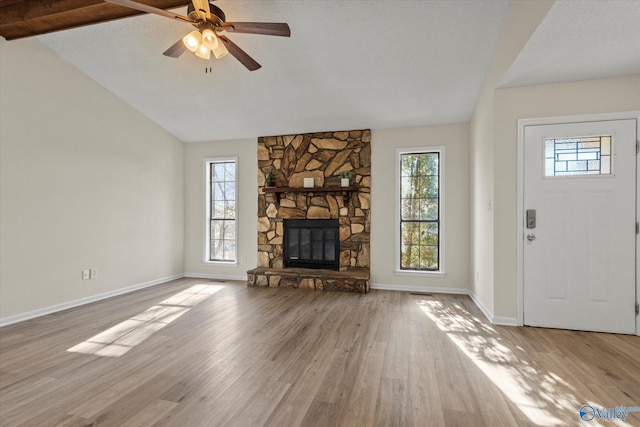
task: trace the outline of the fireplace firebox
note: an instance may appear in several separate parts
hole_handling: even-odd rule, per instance
[[[339,221],[330,219],[316,219],[310,220],[284,219],[284,266],[288,268],[309,268],[339,270],[339,253],[340,249],[339,232]]]

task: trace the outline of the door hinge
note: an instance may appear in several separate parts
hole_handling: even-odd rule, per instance
[[[637,140],[636,143],[636,153],[637,155],[640,151],[640,140]]]
[[[640,304],[638,303],[636,303],[635,308],[635,313],[636,315],[640,314]]]
[[[636,235],[640,234],[640,223],[638,222],[636,222]]]

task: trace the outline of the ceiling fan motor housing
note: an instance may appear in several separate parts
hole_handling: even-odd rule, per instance
[[[225,23],[226,19],[224,12],[221,9],[209,2],[210,12],[214,21],[218,20]],[[194,21],[198,21],[200,16],[195,12],[195,8],[192,2],[189,2],[187,10],[187,16]]]

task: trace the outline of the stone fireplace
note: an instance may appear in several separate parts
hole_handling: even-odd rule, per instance
[[[258,268],[248,271],[248,286],[295,287],[318,290],[339,290],[365,292],[369,291],[370,211],[371,161],[370,130],[347,131],[264,137],[258,138]],[[340,174],[345,171],[352,172],[353,178],[348,187],[340,187]],[[275,187],[265,187],[267,174],[275,176]],[[314,187],[304,188],[304,178],[313,178]]]

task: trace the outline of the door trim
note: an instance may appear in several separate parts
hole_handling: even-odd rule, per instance
[[[516,295],[517,305],[516,322],[518,326],[524,326],[524,196],[524,139],[525,127],[531,126],[580,123],[600,121],[631,120],[636,120],[636,138],[640,140],[640,111],[623,112],[553,117],[518,119],[517,124],[517,213],[516,249],[517,263],[516,267],[517,279]],[[640,301],[640,278],[638,236],[636,236],[636,302]],[[638,194],[640,187],[640,175],[638,171],[638,156],[636,156],[636,219],[640,220],[638,216],[640,212],[640,198]],[[640,336],[640,316],[636,316],[636,335]]]

